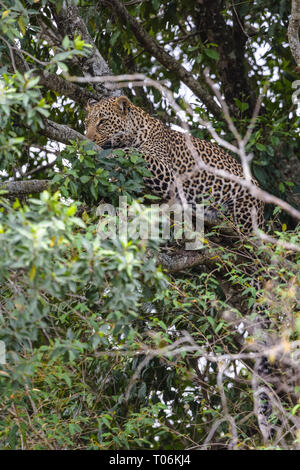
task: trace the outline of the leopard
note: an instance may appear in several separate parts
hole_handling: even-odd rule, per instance
[[[190,135],[171,128],[157,118],[153,117],[141,108],[135,105],[125,96],[103,98],[99,101],[90,99],[87,104],[87,113],[85,122],[86,136],[89,140],[93,141],[103,149],[133,149],[141,154],[152,176],[144,178],[145,185],[151,193],[166,201],[171,199],[182,203],[182,199],[194,207],[198,204],[204,205],[204,217],[211,225],[219,220],[220,213],[227,219],[238,233],[249,234],[253,233],[253,214],[254,212],[258,228],[264,228],[264,203],[253,196],[245,185],[241,185],[237,180],[245,178],[242,165],[236,159],[217,144]],[[223,170],[227,173],[237,178],[229,179],[220,175],[217,170]],[[257,180],[251,177],[251,184],[258,186]],[[203,163],[198,166],[197,161]]]
[[[217,144],[210,142],[171,128],[157,118],[151,116],[141,108],[135,105],[125,95],[117,97],[105,97],[100,100],[89,100],[87,104],[87,113],[85,123],[86,137],[103,149],[123,149],[127,152],[133,149],[143,157],[152,176],[144,178],[145,183],[150,192],[166,201],[174,198],[182,202],[182,195],[190,205],[205,204],[204,219],[214,223],[219,220],[218,216],[220,211],[231,221],[240,235],[251,235],[253,231],[253,215],[254,213],[257,227],[264,229],[264,202],[253,196],[247,186],[240,183],[245,177],[242,164]],[[261,429],[265,436],[269,430],[268,420],[272,409],[266,393],[262,390],[259,394]],[[270,375],[270,371],[267,358],[263,357],[258,362],[259,376],[265,380]],[[255,186],[259,186],[255,178],[251,177],[250,182]],[[225,170],[225,176],[217,170]],[[228,174],[237,178],[228,179]],[[262,330],[266,327],[263,319]],[[198,166],[197,161],[203,163]],[[262,318],[261,312],[257,315]]]

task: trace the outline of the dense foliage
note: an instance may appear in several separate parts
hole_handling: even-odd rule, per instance
[[[215,111],[213,93],[202,76],[206,66],[227,101],[233,121],[243,135],[247,130],[259,93],[264,93],[262,106],[246,150],[252,153],[251,169],[263,189],[299,208],[299,118],[292,97],[297,74],[286,36],[291,4],[283,0],[228,1],[222,0],[184,1],[85,1],[75,2],[3,0],[0,4],[0,167],[1,183],[11,183],[0,190],[0,354],[5,344],[5,361],[0,360],[0,449],[216,449],[299,448],[299,354],[300,320],[297,304],[299,293],[299,230],[296,220],[277,206],[267,205],[266,215],[273,244],[258,237],[240,243],[217,243],[213,230],[206,233],[204,246],[214,250],[209,257],[194,265],[172,270],[172,256],[179,256],[176,245],[124,236],[103,240],[96,234],[100,223],[96,207],[102,202],[117,207],[123,195],[145,220],[149,217],[148,204],[156,199],[144,188],[143,177],[149,174],[142,157],[133,151],[128,158],[123,151],[100,151],[83,138],[86,100],[109,93],[102,84],[77,84],[69,76],[95,75],[90,64],[97,59],[96,49],[106,66],[105,74],[143,73],[156,80],[163,80],[184,110],[184,92],[195,114],[187,118],[193,135],[211,140],[208,130],[197,123],[197,116],[210,119],[218,133],[229,142],[236,143],[221,112]],[[270,419],[276,431],[271,440],[263,439],[257,422],[255,364],[248,350],[264,351],[275,372],[267,385],[274,408]],[[181,123],[167,100],[153,87],[123,88],[133,102],[171,125]],[[259,350],[254,332],[244,330],[256,320],[254,305],[258,299],[268,321],[267,340]],[[47,191],[21,191],[20,182],[34,180],[46,181]],[[124,7],[143,31],[127,26],[118,4]],[[78,23],[77,30],[72,23],[71,7],[88,29],[89,37]],[[165,259],[171,260],[166,270]]]

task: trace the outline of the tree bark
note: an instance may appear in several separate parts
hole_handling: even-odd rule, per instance
[[[297,71],[300,72],[300,43],[299,39],[300,17],[300,0],[292,0],[292,6],[291,15],[288,28],[288,37],[291,51],[295,61],[297,65]]]
[[[16,181],[10,182],[0,183],[0,190],[4,190],[8,192],[4,196],[8,195],[9,196],[22,196],[27,195],[33,193],[39,193],[43,191],[48,188],[49,184],[49,180],[30,180],[26,181]]]
[[[40,129],[40,133],[46,136],[50,139],[69,145],[71,140],[80,141],[88,141],[87,137],[74,130],[66,125],[59,124],[49,119],[44,119],[44,126],[46,127]],[[99,151],[103,150],[98,145],[94,144],[94,150]]]
[[[165,253],[159,253],[157,257],[158,263],[162,265],[163,269],[167,270],[170,273],[174,273],[179,272],[197,265],[203,264],[209,267],[216,267],[217,260],[219,263],[219,258],[220,252],[217,251],[213,253],[209,249],[204,249],[200,251],[188,251],[182,250],[177,252]]]
[[[40,77],[39,84],[47,88],[48,89],[53,90],[60,94],[60,95],[68,97],[74,101],[84,106],[85,106],[89,99],[100,99],[101,95],[96,92],[93,93],[86,89],[64,79],[58,75],[51,73],[46,70],[39,70],[34,72],[34,74]]]
[[[67,35],[74,38],[76,34],[80,34],[82,39],[87,43],[91,45],[92,49],[91,54],[87,57],[80,58],[80,64],[84,75],[94,77],[98,76],[113,75],[107,63],[100,53],[88,31],[86,26],[80,15],[79,8],[75,5],[69,5],[63,1],[63,5],[59,13],[57,13],[55,4],[50,7],[53,15],[60,31],[63,36]],[[98,96],[121,96],[121,91],[117,89],[113,90],[113,91],[109,88],[108,83],[97,83],[92,85]]]

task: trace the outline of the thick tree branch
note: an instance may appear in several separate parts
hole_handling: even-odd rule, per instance
[[[222,252],[220,248],[224,249],[224,246],[215,242],[211,242],[210,246],[207,245],[200,250],[187,250],[181,249],[181,250],[166,252],[160,252],[157,256],[157,263],[162,265],[163,268],[170,273],[176,273],[193,267],[199,265],[204,265],[211,270],[218,268],[223,264],[222,257]],[[240,251],[234,254],[235,264],[241,264],[248,260],[247,255]]]
[[[91,37],[85,24],[80,15],[78,7],[74,5],[68,5],[65,1],[58,15],[57,13],[55,4],[50,7],[59,29],[63,36],[67,35],[73,37],[77,34],[80,34],[83,40],[92,46],[91,54],[87,57],[80,58],[80,62],[83,73],[88,76],[100,76],[111,75],[111,71],[108,65],[100,53]],[[106,84],[97,84],[93,86],[99,96],[105,96],[103,95],[112,96],[120,96],[120,90],[115,90],[113,91],[106,86]]]
[[[214,251],[205,249],[200,251],[186,251],[182,250],[177,252],[171,253],[160,253],[157,257],[158,263],[162,265],[163,269],[164,269],[171,273],[179,272],[197,265],[203,264],[210,268],[215,268],[217,263],[220,263],[220,251]]]
[[[300,17],[300,0],[292,0],[292,4],[291,15],[288,28],[288,37],[291,51],[297,66],[298,71],[300,72],[300,43],[299,39]]]
[[[88,141],[87,137],[65,125],[59,124],[55,122],[45,118],[44,123],[45,128],[40,129],[40,133],[51,139],[68,145],[71,140],[80,141]],[[97,151],[101,151],[101,149],[98,145],[94,144],[94,149]]]
[[[203,102],[209,111],[213,113],[217,117],[221,117],[221,110],[210,94],[208,90],[199,83],[199,80],[196,80],[191,73],[161,47],[148,33],[134,17],[130,15],[125,6],[118,0],[101,0],[101,3],[107,4],[115,12],[116,12],[122,21],[130,26],[137,39],[147,52],[151,54],[165,67],[172,72],[196,94]]]
[[[79,141],[88,140],[85,136],[65,125],[59,124],[55,122],[45,118],[44,123],[45,127],[40,129],[40,133],[46,136],[50,139],[66,144],[69,144],[71,140],[75,140]]]
[[[99,99],[101,98],[101,95],[97,93],[98,92],[93,93],[81,87],[62,78],[62,77],[44,70],[41,70],[33,72],[40,77],[39,84],[47,88],[55,91],[62,95],[66,96],[70,98],[74,101],[84,106],[90,98]]]
[[[0,183],[0,190],[4,190],[8,192],[8,196],[22,196],[27,195],[33,193],[38,193],[48,188],[49,184],[49,180],[29,180],[27,181],[16,181],[10,182]]]

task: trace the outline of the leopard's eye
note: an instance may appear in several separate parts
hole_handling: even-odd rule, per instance
[[[98,122],[98,126],[104,123],[105,121],[105,119],[102,119]]]

